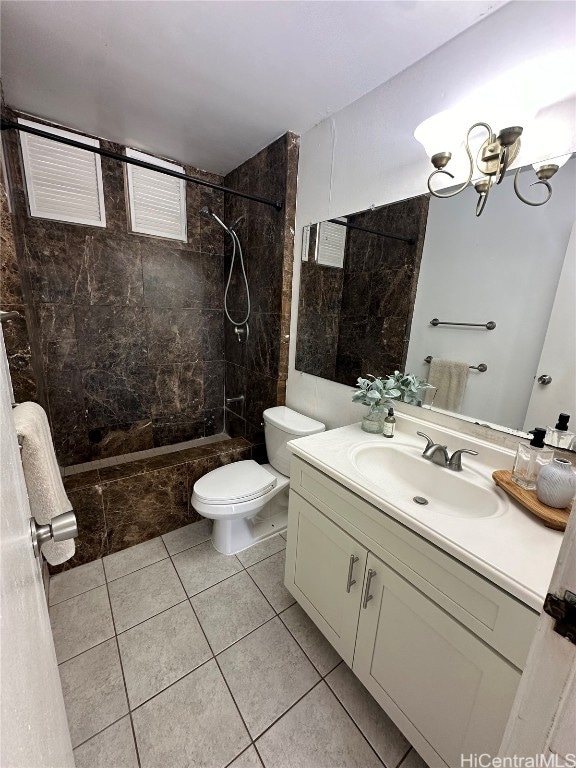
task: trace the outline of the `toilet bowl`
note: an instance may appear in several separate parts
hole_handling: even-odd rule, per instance
[[[261,465],[252,460],[236,462],[221,467],[206,474],[195,483],[191,500],[193,508],[204,517],[213,520],[212,542],[215,549],[224,554],[235,554],[272,535],[285,529],[287,525],[290,458],[287,443],[292,439],[324,431],[326,425],[283,406],[277,406],[264,411],[265,435],[266,446],[270,463]]]

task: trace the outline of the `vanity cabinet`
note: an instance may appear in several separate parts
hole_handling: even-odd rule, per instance
[[[286,586],[349,666],[432,768],[461,765],[460,754],[497,753],[536,626],[538,614],[481,576],[299,458],[292,463],[286,572]]]

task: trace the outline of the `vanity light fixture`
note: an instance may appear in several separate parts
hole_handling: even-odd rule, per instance
[[[439,198],[453,197],[463,191],[471,182],[476,169],[482,174],[472,183],[479,196],[476,207],[476,216],[480,216],[486,205],[491,188],[501,183],[510,165],[518,156],[520,149],[520,137],[524,129],[519,126],[504,128],[497,135],[488,123],[476,122],[467,130],[465,145],[469,166],[468,178],[457,189],[445,192],[432,189],[432,179],[442,173],[453,179],[454,175],[445,169],[452,157],[452,153],[448,151],[432,154],[431,161],[435,168],[428,180],[428,188],[431,194]],[[514,179],[514,191],[520,200],[529,206],[541,206],[548,202],[552,194],[552,188],[549,181],[558,170],[564,158],[560,158],[560,163],[547,163],[534,165],[537,179],[531,186],[542,185],[547,189],[546,199],[539,201],[528,200],[520,191],[518,182],[521,168],[517,168]],[[488,136],[480,148],[475,163],[470,146],[470,137],[478,128],[486,130]]]

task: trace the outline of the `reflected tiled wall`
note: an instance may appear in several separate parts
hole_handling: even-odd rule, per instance
[[[28,282],[28,295],[38,330],[39,355],[46,393],[45,399],[60,464],[68,465],[215,434],[224,430],[223,242],[222,231],[197,213],[206,204],[222,217],[224,213],[223,194],[193,185],[187,185],[188,242],[132,234],[128,230],[123,165],[102,157],[102,166],[107,227],[101,228],[30,218],[27,211],[16,136],[9,130],[7,137],[15,210],[18,263]],[[187,166],[186,172],[220,184],[222,178]],[[104,141],[101,145],[118,153],[124,148]]]
[[[344,269],[317,265],[314,261],[302,263],[299,305],[296,369],[344,384],[354,385],[359,376],[367,374],[382,376],[404,369],[425,233],[429,200],[427,195],[417,197],[347,217],[349,223],[367,229],[404,236],[416,240],[413,244],[351,229],[347,230]]]
[[[242,217],[237,229],[245,254],[252,306],[248,344],[238,343],[231,324],[225,320],[226,393],[228,397],[244,395],[246,403],[230,405],[226,411],[226,430],[232,437],[245,436],[253,445],[253,457],[261,462],[266,460],[261,413],[268,407],[284,404],[288,364],[291,290],[293,258],[295,210],[299,139],[295,134],[287,133],[226,176],[224,182],[228,187],[277,200],[284,199],[285,204],[280,213],[271,207],[229,196],[225,197],[225,222],[233,222]],[[239,271],[236,267],[228,301],[233,319],[241,319],[245,306],[245,295]],[[227,270],[231,253],[227,244],[225,261]]]

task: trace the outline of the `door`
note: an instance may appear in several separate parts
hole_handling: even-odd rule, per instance
[[[566,412],[576,418],[576,347],[574,343],[574,329],[576,329],[576,223],[572,230],[545,339],[523,429],[528,430],[538,426],[546,426],[561,412]],[[551,376],[551,382],[546,385],[538,382],[538,376]],[[574,423],[571,427],[574,432]]]
[[[0,332],[0,533],[0,596],[1,600],[0,641],[2,692],[0,706],[0,725],[2,736],[0,747],[0,765],[10,768],[75,768],[39,561],[34,556],[29,527],[30,511],[12,414],[11,397],[12,391],[3,337]]]
[[[500,742],[520,679],[520,672],[370,552],[368,558],[365,591],[361,609],[353,668],[359,678],[410,740],[430,766],[461,765],[461,755],[495,753]]]
[[[290,496],[290,515],[297,515],[296,544],[293,573],[286,575],[291,582],[287,586],[343,659],[351,666],[354,652],[363,579],[367,554],[367,550],[297,494],[292,492]]]
[[[546,761],[554,755],[560,759],[555,765],[575,765],[576,741],[576,643],[554,632],[555,620],[543,612],[540,617],[537,632],[529,653],[526,665],[499,753],[502,757],[543,755]],[[564,598],[566,590],[576,596],[576,502],[574,502],[549,590],[554,595]]]

